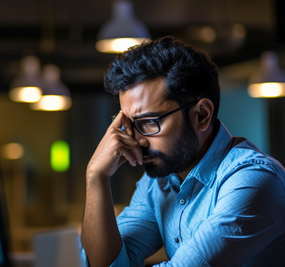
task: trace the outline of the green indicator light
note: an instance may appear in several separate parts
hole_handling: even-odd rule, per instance
[[[70,165],[70,151],[68,143],[62,140],[57,140],[59,141],[56,141],[52,144],[50,152],[50,161],[51,167],[54,171],[59,172],[64,172],[68,170]]]

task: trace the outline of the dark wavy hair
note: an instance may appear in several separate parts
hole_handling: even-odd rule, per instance
[[[104,82],[105,90],[116,96],[120,91],[124,91],[138,83],[158,77],[164,77],[166,86],[166,99],[170,99],[175,101],[181,106],[186,104],[190,98],[198,99],[207,98],[211,100],[214,106],[212,122],[217,118],[220,101],[220,90],[217,66],[213,63],[208,55],[204,52],[182,42],[170,36],[169,36],[150,42],[145,42],[138,46],[131,47],[125,52],[118,55],[111,63],[104,77]]]

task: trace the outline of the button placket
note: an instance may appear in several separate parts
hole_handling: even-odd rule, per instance
[[[182,229],[181,228],[181,223],[184,211],[190,203],[192,201],[190,201],[193,189],[195,185],[197,180],[194,177],[186,184],[187,186],[183,188],[182,187],[179,195],[180,199],[179,200],[179,205],[177,200],[177,202],[176,203],[181,207],[178,209],[182,210],[180,211],[179,224],[179,241],[183,241],[181,233]]]
[[[175,211],[176,215],[174,220],[177,222],[174,224],[178,226],[178,232],[173,233],[174,235],[173,240],[175,243],[175,244],[179,246],[180,242],[181,242],[180,231],[181,215],[182,217],[183,212],[186,207],[186,199],[180,194],[183,192],[179,192],[177,196],[175,207]]]

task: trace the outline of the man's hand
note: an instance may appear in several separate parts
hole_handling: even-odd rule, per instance
[[[87,254],[90,267],[97,266],[108,266],[113,262],[120,252],[122,245],[122,240],[117,225],[113,205],[110,187],[110,178],[123,163],[127,161],[133,166],[143,163],[141,147],[133,137],[132,125],[128,119],[121,111],[108,129],[93,155],[88,165],[86,175],[86,200],[82,228],[81,238],[82,244]],[[125,131],[122,130],[122,125],[125,129]]]
[[[86,177],[87,181],[93,180],[94,176],[102,176],[109,177],[113,175],[116,171],[124,162],[128,161],[132,166],[136,166],[138,162],[138,164],[143,165],[142,152],[140,147],[137,142],[133,137],[133,131],[132,126],[128,118],[120,111],[118,115],[113,122],[109,127],[105,135],[99,144],[88,165],[87,169],[87,173]],[[121,130],[122,126],[124,126],[125,130]]]

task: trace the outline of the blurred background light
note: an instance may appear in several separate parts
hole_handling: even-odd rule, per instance
[[[95,45],[96,49],[100,52],[109,53],[118,53],[127,50],[131,46],[142,43],[144,41],[149,39],[150,37],[148,30],[144,24],[135,18],[133,8],[133,4],[129,1],[115,1],[113,5],[113,11],[112,16],[109,21],[104,24],[100,30],[97,37],[98,41]]]
[[[19,102],[26,102],[30,103],[38,101],[40,99],[42,92],[43,83],[42,79],[40,75],[40,60],[35,56],[31,55],[23,57],[20,63],[20,71],[18,75],[12,81],[10,87],[9,96],[12,101]]]
[[[278,57],[276,53],[272,51],[266,51],[261,54],[259,67],[251,76],[249,80],[248,92],[251,97],[261,97],[265,98],[284,97],[285,95],[285,73],[279,66]]]
[[[1,154],[2,158],[6,159],[10,159],[13,160],[21,158],[24,154],[24,149],[22,145],[18,143],[8,143],[4,145],[3,145],[1,149]]]
[[[122,52],[126,50],[130,47],[132,46],[141,44],[144,40],[145,41],[147,40],[144,38],[119,38],[117,39],[109,39],[99,40],[96,44],[96,49],[101,52],[106,53],[118,53]]]
[[[70,165],[70,150],[69,145],[66,141],[62,140],[56,140],[52,145],[50,151],[50,164],[52,169],[57,172],[64,172],[68,170]]]
[[[9,98],[16,102],[25,102],[29,103],[36,102],[40,99],[42,94],[42,90],[38,87],[33,87],[31,86],[27,87],[17,87],[12,89],[9,93]]]
[[[247,31],[244,25],[243,25],[239,23],[235,23],[232,27],[232,37],[235,39],[244,39],[246,37]]]
[[[68,96],[50,95],[44,95],[39,101],[30,105],[33,110],[52,111],[57,111],[69,109],[71,106],[71,101],[69,97]]]
[[[272,82],[268,82],[266,83],[258,83],[250,84],[248,88],[248,92],[251,97],[256,97],[256,98],[260,97],[269,98],[280,97],[285,96],[285,84],[283,83]]]
[[[211,43],[215,41],[217,37],[216,31],[211,27],[209,26],[205,26],[200,29],[200,40],[206,43]]]
[[[65,84],[60,80],[60,69],[56,65],[52,64],[47,64],[43,66],[43,79],[44,83],[43,90],[43,94],[41,98],[38,102],[30,104],[31,109],[35,110],[52,111],[68,110],[72,106],[72,102],[69,90]]]

